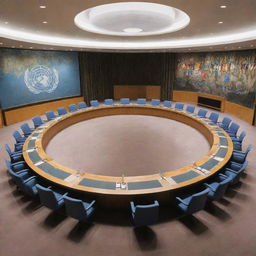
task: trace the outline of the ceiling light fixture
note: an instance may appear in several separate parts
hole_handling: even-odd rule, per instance
[[[218,24],[223,24],[223,21],[219,21]]]
[[[123,29],[124,32],[129,33],[139,33],[143,31],[143,29],[139,28],[127,28]]]
[[[222,5],[219,7],[223,9],[227,7],[228,6]]]
[[[49,23],[46,21],[41,22],[44,24],[45,24]]]
[[[39,6],[41,9],[45,9],[47,7],[45,5],[41,5]]]
[[[6,21],[3,23],[7,24],[10,22]]]

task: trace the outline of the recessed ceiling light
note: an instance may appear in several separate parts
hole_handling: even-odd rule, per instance
[[[4,44],[2,43],[4,42],[0,42],[0,45]]]
[[[228,6],[222,5],[219,7],[223,9],[227,7]]]
[[[47,6],[43,5],[38,6],[42,9],[47,8],[45,7]]]
[[[136,27],[130,28],[132,27],[123,29],[124,32],[129,33],[138,33],[143,31],[143,29],[139,28],[134,28]]]
[[[3,23],[7,24],[10,22],[6,21]]]
[[[44,24],[45,24],[49,23],[46,21],[41,22]]]
[[[13,48],[15,48],[15,46],[10,46]]]
[[[243,47],[239,46],[238,49],[239,47],[239,49]]]
[[[218,24],[223,24],[223,21],[219,21]]]
[[[255,45],[252,45],[254,44],[250,45],[252,47]]]
[[[20,45],[20,47],[23,47],[23,45]]]
[[[29,47],[31,49],[34,47],[31,47],[33,46]]]

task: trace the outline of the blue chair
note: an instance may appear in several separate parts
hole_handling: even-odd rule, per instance
[[[218,123],[219,126],[225,130],[228,130],[229,126],[232,121],[230,118],[226,117],[224,117],[222,121],[223,122]]]
[[[13,134],[12,134],[15,139],[17,143],[24,143],[26,139],[26,137],[21,136],[21,135],[18,131],[14,131]]]
[[[207,200],[207,196],[210,190],[208,189],[210,188],[206,188],[206,189],[198,193],[194,194],[181,198],[180,197],[176,197],[176,198],[179,202],[178,207],[186,214],[192,214],[203,209],[204,209]]]
[[[78,108],[81,109],[85,109],[87,106],[88,105],[84,102],[79,102],[78,104]]]
[[[130,103],[130,99],[128,98],[121,98],[120,100],[120,104],[125,105],[131,104]]]
[[[18,187],[21,187],[22,186],[21,183],[22,180],[26,180],[31,177],[31,176],[30,172],[29,172],[25,170],[17,171],[18,172],[13,171],[13,170],[9,165],[7,169],[7,170],[9,174]]]
[[[25,123],[20,126],[20,127],[25,137],[28,137],[33,131],[29,126],[27,123]]]
[[[133,201],[130,202],[131,212],[133,220],[135,226],[145,226],[153,224],[157,222],[158,221],[159,211],[159,204],[157,200],[155,200],[153,204],[143,205],[135,205]]]
[[[38,184],[36,184],[36,186],[39,196],[41,204],[52,210],[56,210],[63,206],[64,205],[64,201],[63,197],[69,193],[62,194],[52,190],[51,187],[44,187]]]
[[[158,99],[152,99],[151,101],[151,105],[154,106],[159,106],[160,104],[160,100]]]
[[[236,123],[232,122],[230,126],[226,132],[228,133],[230,137],[236,137],[236,135],[238,131],[238,130],[240,127],[241,126]]]
[[[99,107],[99,103],[98,100],[91,100],[90,103],[91,106],[94,107]]]
[[[231,178],[230,184],[233,185],[239,182],[240,179],[243,173],[247,167],[248,165],[248,161],[245,161],[240,167],[238,170],[236,170],[229,168],[225,168],[223,171],[224,175],[225,175]]]
[[[5,162],[7,169],[12,171],[16,173],[24,172],[29,173],[30,173],[30,169],[28,169],[28,167],[24,161],[21,161],[14,163],[9,162],[11,161],[5,160]]]
[[[237,142],[241,144],[242,144],[243,141],[246,135],[246,132],[244,131],[242,131],[239,136],[240,137],[232,137],[231,135],[231,138],[233,142]]]
[[[189,105],[187,106],[185,111],[188,113],[194,113],[195,109],[195,106]]]
[[[113,105],[114,103],[113,99],[105,99],[104,102],[105,105]]]
[[[207,110],[203,109],[199,109],[198,114],[197,112],[197,116],[201,118],[205,118],[207,113]]]
[[[67,114],[67,112],[65,108],[63,107],[59,107],[57,110],[59,116]]]
[[[55,113],[52,111],[47,111],[45,114],[47,118],[48,121],[55,119],[56,117]]]
[[[76,105],[77,104],[70,104],[68,107],[69,112],[74,112],[78,111],[78,109]]]
[[[22,151],[16,151],[12,152],[8,144],[5,144],[5,147],[6,151],[8,154],[12,163],[22,161],[24,160],[23,157]]]
[[[184,104],[182,103],[176,103],[175,105],[175,109],[178,110],[183,110],[184,106]]]
[[[209,183],[205,183],[205,186],[209,188],[210,191],[209,192],[207,196],[210,201],[216,200],[217,201],[221,199],[224,195],[227,189],[229,184],[231,183],[232,179],[232,177],[224,175],[220,173],[218,176],[217,180],[208,184]]]
[[[209,117],[209,121],[210,119],[213,123],[217,124],[218,122],[219,114],[215,112],[212,112]]]
[[[34,127],[35,129],[42,125],[44,123],[40,116],[36,116],[32,118],[33,124],[34,122]]]
[[[14,144],[15,152],[21,152],[23,149],[24,142],[19,142],[21,143],[16,143]]]
[[[138,98],[136,103],[139,105],[146,105],[146,103],[147,103],[145,98]]]
[[[164,100],[163,102],[163,106],[169,108],[171,108],[172,104],[172,102],[168,100]]]
[[[66,214],[71,217],[80,221],[86,221],[93,213],[95,209],[95,200],[91,201],[93,202],[88,203],[78,199],[72,198],[68,196],[64,196],[65,207],[66,209]]]
[[[250,144],[246,147],[248,148],[244,151],[246,152],[233,150],[233,155],[232,153],[231,161],[237,162],[239,163],[243,163],[245,162],[249,152],[251,151],[252,145]]]
[[[30,178],[24,180],[24,179],[21,180],[21,184],[18,186],[21,190],[22,191],[26,194],[32,197],[36,197],[38,195],[38,191],[36,186],[37,182],[37,180],[36,176],[33,176],[29,177]]]

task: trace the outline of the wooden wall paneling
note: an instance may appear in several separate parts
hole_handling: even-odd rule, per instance
[[[253,124],[254,112],[254,110],[240,105],[238,104],[227,101],[226,100],[225,107],[225,112],[229,113],[251,124]]]
[[[146,86],[146,99],[160,99],[161,97],[161,86]]]
[[[173,101],[180,102],[184,102],[188,103],[197,104],[197,100],[198,94],[197,92],[183,91],[174,90],[173,93]]]
[[[37,115],[42,115],[47,111],[51,110],[56,111],[58,107],[66,107],[70,104],[79,102],[84,101],[84,97],[74,97],[72,98],[64,99],[50,102],[37,104],[35,105],[22,107],[11,110],[6,110],[4,113],[5,117],[6,125],[9,125],[29,119]]]
[[[2,113],[2,109],[0,109],[0,128],[4,127],[3,126],[3,120]]]

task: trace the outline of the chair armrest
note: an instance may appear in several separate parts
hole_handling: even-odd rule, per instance
[[[234,170],[229,168],[225,168],[226,171],[229,171],[235,174],[236,174],[238,173]]]
[[[24,181],[27,182],[31,180],[36,178],[36,176],[33,176],[29,177],[29,178]]]
[[[176,197],[177,200],[186,205],[188,205],[186,202],[179,197]]]
[[[132,201],[131,200],[130,205],[133,213],[134,211],[135,213],[135,207],[136,209],[134,202]]]
[[[204,183],[205,186],[209,188],[213,191],[216,191],[214,189],[210,184]]]
[[[95,203],[97,201],[93,200],[89,205],[90,206],[86,207],[86,210],[90,209]]]
[[[68,195],[68,192],[67,192],[61,196],[58,200],[59,201],[63,199],[64,197],[64,196]]]
[[[228,178],[228,176],[221,173],[219,173],[219,177],[220,176],[224,178]]]

